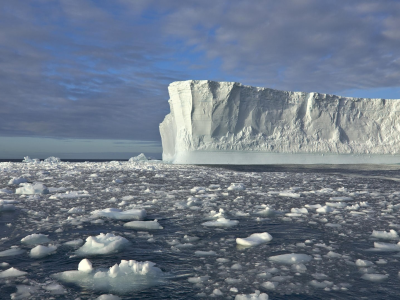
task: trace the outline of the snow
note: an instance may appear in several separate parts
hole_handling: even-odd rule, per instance
[[[23,276],[29,273],[22,271],[12,267],[8,269],[4,271],[0,272],[0,278],[5,278],[16,277]]]
[[[269,233],[265,232],[263,233],[255,233],[246,238],[236,238],[236,243],[243,246],[255,246],[268,242],[272,240],[272,236]]]
[[[171,83],[168,88],[170,112],[160,125],[164,161],[179,164],[321,164],[398,163],[400,151],[398,146],[400,139],[400,131],[396,129],[398,118],[392,111],[399,111],[399,101],[393,100],[342,97],[328,94],[280,91],[268,88],[253,87],[231,82],[218,82],[203,80],[190,80]]]
[[[37,259],[43,258],[43,257],[54,254],[57,249],[57,246],[55,245],[43,246],[44,245],[39,245],[30,250],[30,257]]]
[[[75,253],[80,256],[93,255],[102,255],[114,253],[118,252],[122,250],[127,247],[130,243],[125,237],[117,236],[111,233],[103,234],[105,233],[101,233],[96,236],[89,236],[86,240],[85,244],[78,249],[77,249]]]
[[[132,209],[124,211],[120,209],[112,208],[105,208],[107,209],[97,210],[91,212],[92,215],[96,217],[104,217],[112,219],[121,220],[143,220],[146,216],[147,215],[146,210],[142,209]]]
[[[49,191],[45,185],[41,183],[33,183],[35,184],[27,183],[21,183],[22,187],[16,189],[15,193],[18,194],[48,194],[49,192]]]
[[[157,220],[153,220],[155,221],[132,221],[124,224],[124,228],[125,227],[138,230],[154,230],[163,229],[163,227],[159,224]]]
[[[89,273],[86,269],[83,271],[65,271],[60,273],[54,274],[54,278],[67,283],[73,283],[85,289],[103,292],[121,294],[128,294],[140,290],[164,283],[166,276],[154,263],[149,261],[143,262],[132,260],[121,260],[120,264],[116,264],[107,270],[102,268],[94,269]],[[88,265],[89,261],[83,264]]]
[[[21,239],[21,243],[29,245],[34,245],[47,243],[51,242],[47,235],[41,234],[31,234]]]

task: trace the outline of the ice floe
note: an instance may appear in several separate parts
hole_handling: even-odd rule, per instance
[[[125,237],[117,236],[111,233],[103,234],[105,233],[101,233],[96,236],[89,236],[86,240],[85,244],[78,249],[77,249],[75,253],[80,256],[95,255],[104,255],[118,252],[122,250],[127,247],[130,243]]]
[[[260,244],[268,242],[272,240],[272,236],[268,233],[266,232],[262,232],[264,233],[255,233],[246,238],[236,238],[236,243],[243,246],[248,246],[248,247],[260,245]]]

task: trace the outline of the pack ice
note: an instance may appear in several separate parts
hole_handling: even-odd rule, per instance
[[[317,93],[292,92],[248,86],[232,82],[218,82],[203,80],[176,81],[169,85],[170,105],[170,112],[160,125],[164,161],[180,164],[285,164],[299,163],[304,164],[329,163],[339,164],[348,163],[400,163],[400,126],[398,122],[399,100],[353,98]]]

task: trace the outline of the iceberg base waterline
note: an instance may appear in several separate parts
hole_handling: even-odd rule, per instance
[[[163,158],[164,161],[175,164],[197,164],[242,165],[278,164],[400,164],[400,155],[388,155],[366,154],[336,154],[328,153],[324,154],[310,153],[279,153],[263,152],[241,151],[188,151],[176,153],[173,158]]]

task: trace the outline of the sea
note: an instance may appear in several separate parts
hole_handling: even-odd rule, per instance
[[[157,160],[130,161],[118,160],[68,160],[24,163],[19,160],[1,160],[0,165],[0,299],[274,299],[400,299],[400,237],[400,165],[170,165]]]

